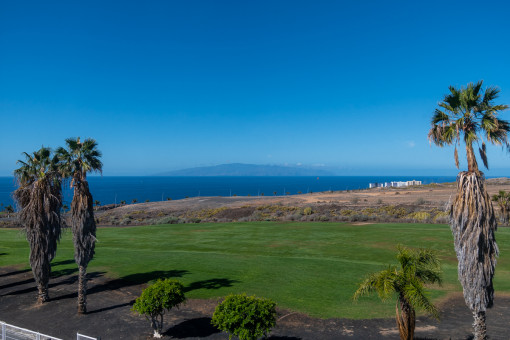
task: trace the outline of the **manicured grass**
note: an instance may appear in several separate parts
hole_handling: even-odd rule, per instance
[[[89,273],[98,272],[113,278],[122,278],[134,283],[142,283],[161,277],[176,277],[187,287],[188,298],[212,298],[241,292],[274,299],[282,307],[320,317],[372,318],[377,317],[392,317],[394,313],[394,300],[381,303],[375,295],[353,304],[351,297],[357,285],[368,273],[384,269],[390,263],[395,263],[396,246],[400,244],[410,247],[425,247],[437,250],[442,260],[445,281],[442,287],[431,287],[431,295],[436,301],[451,291],[462,291],[457,279],[456,259],[449,227],[444,225],[408,224],[380,224],[355,226],[337,223],[292,223],[255,222],[250,223],[200,224],[187,224],[118,228],[99,228],[96,256],[89,266]],[[28,246],[22,233],[16,230],[0,229],[0,266],[17,265],[28,267]],[[496,234],[501,253],[496,270],[495,292],[510,291],[510,229],[502,228]],[[54,274],[75,272],[71,232],[66,232],[59,246],[53,268]]]

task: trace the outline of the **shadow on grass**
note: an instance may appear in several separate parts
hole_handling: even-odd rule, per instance
[[[184,288],[184,292],[187,292],[200,289],[219,289],[225,287],[232,287],[233,284],[238,283],[241,281],[222,278],[213,278],[213,279],[198,281],[192,283],[187,287]]]
[[[21,270],[18,270],[6,273],[4,273],[0,274],[0,277],[4,277],[21,274],[31,271],[31,269],[25,269]],[[70,264],[76,262],[73,260],[63,260],[65,261],[52,262],[51,265],[53,267],[57,267],[55,266]],[[62,270],[62,271],[52,271],[52,278],[57,278],[64,275],[72,274],[68,272],[67,274]],[[7,255],[7,253],[0,253],[0,255]],[[75,271],[79,270],[76,267]],[[69,271],[69,269],[65,270]]]
[[[71,275],[77,272],[78,270],[77,266],[76,268],[72,268],[57,270],[52,270],[51,277],[53,279],[55,279],[64,276]]]
[[[62,265],[72,264],[76,262],[72,259],[67,259],[69,260],[65,260],[54,262],[52,262],[51,265],[53,267],[57,266]]]
[[[48,286],[50,296],[50,300],[59,300],[63,298],[61,297],[51,298],[52,293],[51,289],[58,286],[63,285],[69,285],[74,284],[77,280],[77,276],[72,276],[65,279],[61,280],[57,282],[51,282],[55,280],[50,280],[50,283]],[[33,285],[31,287],[15,291],[9,292],[5,294],[0,295],[1,296],[16,295],[20,295],[28,293],[36,292],[37,290],[34,279],[30,279],[23,283],[28,283],[33,282]],[[102,276],[106,272],[97,272],[93,273],[90,273],[86,276],[90,279]],[[70,295],[74,295],[74,297],[77,297],[77,294],[67,294]],[[16,284],[22,284],[21,282]],[[11,286],[15,286],[12,283]]]
[[[186,270],[171,270],[169,271],[155,271],[144,273],[139,273],[126,276],[116,279],[107,281],[103,283],[91,286],[87,291],[87,295],[90,295],[110,290],[116,290],[122,288],[133,286],[149,282],[159,278],[181,277],[189,272]],[[51,300],[60,300],[72,298],[77,298],[77,292],[66,294],[57,297]],[[86,274],[88,280],[102,276],[103,276],[104,272],[94,272]],[[77,276],[74,276],[64,281],[71,280],[73,284],[78,280]],[[121,307],[120,305],[116,307]]]
[[[7,253],[0,253],[0,256],[7,255],[9,254]]]
[[[165,332],[164,335],[179,339],[190,338],[190,337],[195,338],[207,337],[216,333],[220,333],[220,331],[214,327],[211,323],[211,317],[201,317],[184,321],[172,327]]]

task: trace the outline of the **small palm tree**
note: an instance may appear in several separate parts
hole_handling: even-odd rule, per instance
[[[32,154],[24,153],[25,161],[18,160],[19,168],[13,172],[19,187],[14,191],[13,196],[17,203],[20,210],[18,215],[30,246],[30,263],[38,289],[38,303],[49,301],[48,284],[51,272],[51,262],[56,253],[58,242],[61,236],[61,213],[62,201],[61,176],[58,170],[58,158],[51,155],[51,149],[43,147]]]
[[[5,207],[5,212],[7,213],[7,217],[10,217],[10,214],[14,213],[14,207],[13,209],[12,205],[9,205]]]
[[[508,193],[502,190],[500,190],[498,194],[492,196],[492,201],[496,202],[500,208],[501,210],[501,218],[502,222],[506,224],[509,220],[510,208],[510,192]]]
[[[353,297],[355,301],[361,296],[366,295],[374,291],[376,291],[381,299],[385,300],[391,297],[396,293],[398,297],[396,309],[396,318],[401,340],[408,340],[413,339],[415,326],[415,309],[420,308],[431,314],[434,318],[439,318],[439,313],[437,309],[430,301],[424,288],[424,284],[431,283],[441,283],[441,274],[438,257],[431,250],[411,250],[407,248],[398,246],[397,258],[400,266],[390,266],[385,270],[369,275],[359,286]]]
[[[93,210],[93,200],[91,195],[86,177],[88,172],[95,171],[102,172],[102,164],[100,160],[101,152],[97,150],[97,144],[95,140],[91,139],[87,139],[82,143],[79,137],[66,139],[67,150],[61,147],[57,149],[57,153],[61,159],[60,170],[65,177],[72,177],[71,185],[74,189],[73,199],[71,205],[71,220],[75,250],[75,260],[79,267],[78,300],[78,313],[86,313],[86,297],[87,285],[86,270],[89,262],[93,257],[95,252],[96,232],[96,225]]]
[[[448,93],[435,111],[428,136],[430,141],[441,147],[448,145],[455,145],[454,156],[456,167],[460,168],[457,147],[463,139],[466,151],[468,171],[460,172],[457,178],[457,194],[450,208],[450,223],[454,239],[454,245],[459,262],[458,269],[458,277],[462,285],[466,303],[473,313],[474,319],[474,340],[486,339],[486,309],[493,305],[494,292],[492,280],[499,251],[495,239],[496,221],[491,200],[485,188],[485,179],[483,173],[479,171],[473,144],[478,143],[480,156],[484,165],[488,169],[488,164],[485,141],[497,145],[501,145],[509,149],[508,136],[510,125],[507,121],[498,118],[499,113],[507,109],[508,105],[497,105],[492,102],[499,96],[500,89],[491,86],[482,91],[482,80],[475,84],[471,83],[459,89],[451,86]]]

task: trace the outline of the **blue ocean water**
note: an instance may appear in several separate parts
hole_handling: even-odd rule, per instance
[[[272,196],[275,191],[277,195],[305,193],[312,192],[363,189],[368,188],[370,182],[379,182],[421,180],[424,184],[450,182],[456,181],[454,176],[357,176],[285,177],[281,176],[275,177],[243,177],[239,176],[227,177],[159,177],[155,176],[145,177],[135,177],[91,176],[87,179],[94,199],[100,201],[102,205],[107,204],[120,203],[121,199],[129,203],[135,198],[138,202],[165,200],[168,198],[177,199],[200,196],[255,196],[259,195]],[[4,207],[13,203],[12,194],[16,187],[13,177],[0,177],[0,202]],[[67,184],[64,189],[64,204],[70,205],[72,198],[72,193]]]

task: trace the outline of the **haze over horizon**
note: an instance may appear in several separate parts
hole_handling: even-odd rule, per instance
[[[83,3],[27,1],[22,3],[0,2],[0,125],[0,176],[11,176],[22,151],[32,153],[42,145],[57,148],[69,137],[95,138],[103,155],[104,175],[149,175],[172,170],[232,163],[288,165],[334,169],[344,175],[456,175],[452,147],[441,148],[430,146],[427,137],[432,113],[450,85],[461,86],[484,79],[484,86],[494,85],[502,89],[497,104],[510,104],[510,77],[508,35],[510,24],[506,17],[510,4],[504,1],[495,1],[482,5],[473,1],[388,2],[370,1],[345,2],[333,1],[261,1],[253,3],[231,1],[149,2],[126,1],[121,3],[92,1]],[[487,146],[490,170],[483,170],[488,177],[510,174],[510,155],[500,147]],[[461,170],[467,167],[462,147],[459,151]],[[500,117],[510,121],[510,111],[505,111]]]

